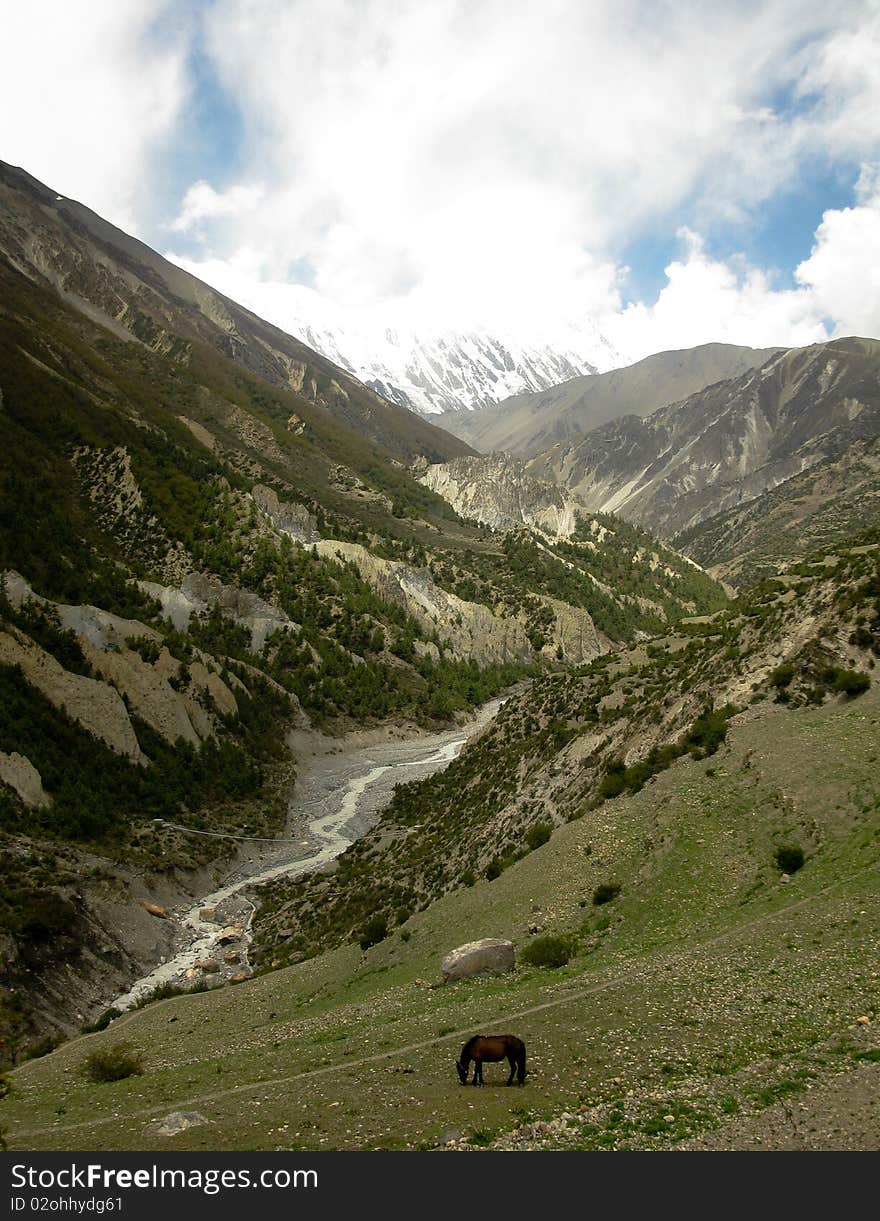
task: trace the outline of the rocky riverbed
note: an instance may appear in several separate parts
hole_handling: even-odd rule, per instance
[[[423,779],[451,763],[468,741],[491,721],[504,701],[502,696],[483,705],[469,721],[436,734],[420,733],[394,728],[358,732],[340,740],[298,730],[291,741],[300,769],[290,795],[286,831],[276,841],[240,840],[240,857],[220,886],[191,903],[165,913],[176,925],[173,951],[111,1003],[117,1009],[126,1010],[163,985],[191,987],[200,982],[215,984],[249,975],[248,951],[254,906],[249,895],[259,884],[284,875],[293,876],[324,867],[371,827],[377,814],[390,799],[397,784]]]

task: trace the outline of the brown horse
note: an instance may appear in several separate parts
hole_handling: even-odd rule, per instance
[[[484,1062],[496,1062],[507,1059],[510,1065],[510,1072],[506,1085],[511,1086],[516,1073],[520,1086],[524,1084],[526,1073],[526,1052],[524,1043],[515,1036],[508,1034],[493,1036],[474,1035],[463,1047],[461,1055],[456,1065],[461,1084],[467,1084],[470,1061],[473,1060],[475,1064],[472,1085],[484,1085],[482,1067]]]

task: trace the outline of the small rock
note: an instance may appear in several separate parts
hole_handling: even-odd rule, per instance
[[[791,879],[789,874],[782,873],[780,876],[780,883],[789,883]]]
[[[208,922],[216,922],[216,908],[212,907],[205,907],[200,909],[199,910],[198,915],[200,920]]]
[[[217,972],[220,968],[220,964],[214,960],[203,960],[196,963],[197,968],[206,973],[212,973]]]
[[[229,950],[224,953],[224,962],[231,964],[236,964],[240,962],[241,958],[240,952],[236,950]]]
[[[208,1120],[197,1112],[172,1112],[160,1121],[152,1121],[157,1125],[156,1130],[158,1134],[165,1136],[174,1135],[194,1127],[208,1124]]]
[[[159,905],[141,900],[140,906],[151,915],[159,918],[168,919],[168,914],[165,908]]]
[[[862,1015],[864,1016],[860,1016],[856,1019],[856,1023],[863,1026],[870,1025],[871,1019],[866,1015]]]
[[[241,971],[231,976],[231,982],[236,983],[244,982],[246,980],[250,978],[250,973],[246,971]]]
[[[241,935],[242,931],[241,927],[230,925],[223,928],[218,936],[218,941],[222,944],[237,940]]]

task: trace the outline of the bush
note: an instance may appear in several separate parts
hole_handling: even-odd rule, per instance
[[[621,884],[617,882],[605,882],[596,887],[593,894],[593,904],[599,906],[614,900],[621,891]]]
[[[388,930],[386,917],[380,914],[372,917],[361,932],[359,942],[361,949],[365,951],[386,938]]]
[[[770,685],[780,689],[783,689],[790,685],[795,675],[795,668],[793,664],[789,663],[785,663],[774,670],[769,677],[769,681]]]
[[[88,1056],[83,1063],[83,1072],[88,1079],[95,1083],[111,1082],[142,1074],[144,1070],[141,1057],[133,1051],[130,1044],[122,1042],[108,1048],[95,1051]]]
[[[83,1026],[82,1031],[85,1034],[98,1032],[106,1028],[113,1020],[121,1015],[121,1011],[112,1006],[106,1010],[92,1023]]]
[[[870,687],[870,677],[865,673],[853,670],[839,670],[835,676],[834,685],[835,690],[849,697],[854,697],[863,693]]]
[[[553,829],[552,824],[545,822],[538,822],[531,827],[526,834],[525,839],[530,850],[536,849],[544,844],[550,839]]]
[[[784,873],[789,875],[798,871],[805,863],[804,851],[798,845],[781,845],[775,852],[775,861],[778,868]]]
[[[567,964],[571,956],[571,948],[569,942],[563,937],[556,935],[544,935],[536,938],[528,943],[522,952],[521,959],[529,965],[558,968]]]

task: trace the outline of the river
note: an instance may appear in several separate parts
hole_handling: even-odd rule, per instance
[[[367,745],[346,745],[345,740],[316,739],[314,753],[298,761],[298,774],[289,798],[285,834],[272,841],[241,841],[247,857],[233,866],[221,886],[181,910],[168,913],[177,924],[178,936],[174,953],[133,984],[128,991],[111,1002],[119,1011],[128,1009],[163,984],[190,986],[199,979],[215,983],[249,971],[247,956],[254,906],[246,893],[264,882],[284,876],[294,877],[326,865],[372,827],[380,810],[389,802],[396,784],[423,779],[442,769],[455,759],[469,739],[492,720],[505,700],[499,696],[481,707],[469,722],[443,732],[397,740],[389,738]]]

